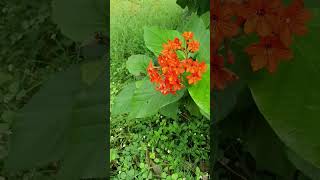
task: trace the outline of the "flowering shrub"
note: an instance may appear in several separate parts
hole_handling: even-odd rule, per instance
[[[230,125],[231,129],[227,130],[229,137],[236,123],[242,121],[253,121],[251,125],[236,128],[245,129],[250,133],[245,137],[250,151],[260,169],[267,169],[274,172],[292,176],[289,172],[280,171],[272,164],[290,163],[313,180],[319,177],[320,160],[318,136],[319,118],[320,87],[318,82],[319,72],[319,51],[318,44],[320,40],[319,31],[320,10],[319,1],[303,0],[213,0],[211,4],[211,67],[211,73],[214,101],[213,113],[214,121],[224,124],[229,119],[233,120]],[[273,137],[277,138],[282,145],[278,147],[275,156],[265,157],[266,149],[275,147]],[[258,113],[252,115],[255,108],[258,108]],[[313,171],[308,171],[306,166],[310,167]],[[265,129],[260,125],[266,123]],[[270,131],[265,131],[270,126]]]
[[[150,55],[133,55],[128,58],[127,64],[127,68],[130,73],[135,76],[136,81],[127,85],[118,95],[112,108],[112,115],[123,114],[127,114],[129,118],[142,118],[152,116],[159,112],[163,115],[175,119],[180,111],[180,107],[187,109],[190,113],[198,116],[201,112],[206,118],[210,118],[210,71],[209,66],[210,56],[209,51],[210,41],[210,33],[202,18],[193,14],[181,29],[182,31],[161,29],[157,27],[144,27],[144,39],[146,47],[154,54]],[[209,22],[209,15],[207,19]]]
[[[209,119],[210,115],[210,71],[209,67],[210,53],[209,45],[210,35],[209,30],[203,19],[196,15],[192,15],[182,28],[181,31],[161,29],[157,27],[144,27],[144,38],[146,47],[152,52],[154,56],[140,55],[133,55],[127,59],[127,68],[130,73],[135,76],[136,81],[129,84],[121,91],[115,100],[112,110],[113,115],[122,114],[127,114],[129,118],[142,118],[154,115],[159,112],[164,115],[172,118],[176,118],[180,107],[184,107],[185,109],[189,110],[190,114],[201,114]],[[209,22],[209,15],[207,19]]]
[[[202,75],[206,70],[207,67],[204,61],[199,64],[198,60],[193,60],[189,55],[190,53],[194,53],[198,51],[200,46],[199,42],[193,39],[193,32],[184,32],[183,36],[185,40],[185,47],[182,47],[182,42],[176,37],[173,41],[169,40],[167,44],[163,44],[163,49],[160,54],[158,58],[158,62],[161,67],[154,67],[151,59],[147,71],[151,82],[155,83],[158,86],[155,88],[165,95],[170,93],[175,94],[177,90],[181,90],[184,86],[182,82],[183,74],[185,72],[191,73],[187,76],[186,76],[188,84],[192,85],[201,80]],[[177,54],[177,50],[183,52],[184,56],[184,60],[180,61]],[[158,72],[161,71],[161,74]]]

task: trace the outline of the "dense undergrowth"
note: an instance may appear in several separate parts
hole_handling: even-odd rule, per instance
[[[190,179],[199,178],[206,175],[208,171],[208,163],[209,145],[208,141],[209,129],[208,120],[204,118],[197,118],[191,115],[182,108],[179,113],[178,121],[159,115],[149,118],[129,120],[124,116],[112,116],[110,129],[111,133],[111,170],[114,179],[152,179],[156,178],[179,179],[185,178]],[[139,0],[131,1],[121,1],[111,0],[111,69],[111,104],[116,96],[125,84],[133,81],[134,77],[130,75],[126,68],[126,61],[129,56],[136,54],[150,54],[144,44],[143,37],[143,26],[157,26],[168,29],[176,29],[183,23],[189,12],[183,10],[173,1],[168,0],[164,1],[143,1]]]
[[[28,102],[31,98],[39,89],[45,80],[51,76],[55,72],[62,71],[68,68],[72,64],[78,63],[81,59],[78,55],[78,47],[74,42],[62,35],[51,19],[51,0],[44,0],[35,2],[29,1],[1,1],[0,2],[0,87],[0,113],[1,117],[0,122],[0,178],[32,180],[37,179],[46,179],[52,177],[48,175],[55,173],[57,167],[51,164],[46,167],[40,167],[37,169],[15,173],[9,173],[3,169],[4,161],[7,157],[8,143],[8,138],[11,133],[11,124],[12,118],[21,107]]]

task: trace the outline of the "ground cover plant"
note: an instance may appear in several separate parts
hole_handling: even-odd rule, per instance
[[[195,67],[202,62],[202,66],[208,68],[204,74],[200,73],[202,79],[208,77],[209,67],[203,62],[209,62],[209,40],[208,19],[204,22],[199,16],[193,15],[187,10],[180,8],[175,1],[111,1],[111,16],[116,18],[111,19],[111,75],[112,81],[111,92],[112,96],[111,137],[111,169],[114,179],[184,179],[198,179],[202,177],[207,177],[208,170],[209,148],[208,140],[209,120],[202,115],[209,116],[209,97],[205,98],[208,102],[203,102],[199,99],[193,100],[187,89],[190,85],[187,77],[191,72],[171,74],[171,78],[177,82],[171,84],[163,79],[165,84],[161,85],[160,79],[170,76],[167,72],[179,66],[183,69],[189,71],[181,67],[184,53],[175,56],[171,48],[167,49],[173,54],[176,67],[168,67],[165,60],[161,63],[158,59],[161,59],[162,45],[166,43],[171,47],[176,43],[176,50],[186,48],[186,41],[183,37],[183,32],[192,32],[194,41],[199,43],[199,50],[195,47],[197,52],[190,54],[190,58],[198,59],[199,64],[195,61]],[[130,7],[128,11],[122,11],[119,7]],[[209,77],[204,84],[209,85]],[[199,103],[204,111],[200,112]],[[154,7],[150,13],[150,6]],[[136,16],[132,19],[133,12]],[[196,84],[200,85],[201,80]],[[158,65],[162,67],[160,71]],[[163,70],[168,68],[168,71]]]
[[[319,71],[317,59],[319,48],[315,45],[319,40],[319,3],[315,1],[301,0],[284,1],[280,0],[267,1],[261,0],[235,1],[226,1],[214,0],[211,6],[212,40],[211,49],[213,79],[212,84],[214,128],[216,134],[215,143],[215,169],[213,173],[217,179],[225,178],[230,179],[319,179],[319,143],[315,138],[318,134],[319,105],[318,86],[315,82]]]

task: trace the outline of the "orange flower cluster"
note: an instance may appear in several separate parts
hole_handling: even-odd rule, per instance
[[[292,43],[292,39],[293,35],[304,35],[307,31],[306,22],[310,20],[311,16],[310,12],[304,8],[303,0],[294,0],[290,5],[286,6],[283,4],[281,0],[213,0],[213,4],[211,7],[211,19],[213,23],[211,31],[212,33],[213,51],[212,55],[216,57],[221,56],[218,52],[220,46],[224,41],[224,47],[227,52],[225,56],[228,60],[228,62],[233,62],[233,57],[232,52],[228,44],[229,39],[239,34],[239,29],[243,27],[243,32],[247,34],[255,33],[259,36],[260,41],[249,46],[244,50],[252,57],[251,61],[251,65],[254,72],[265,67],[271,73],[275,72],[280,61],[283,60],[290,60],[293,56],[290,46]],[[225,76],[218,76],[220,82],[227,83],[237,78],[225,78]],[[222,89],[225,87],[220,84],[216,84],[215,88]],[[214,64],[220,64],[219,68],[212,68],[221,70],[221,63],[213,63]],[[210,58],[216,61],[220,58]]]
[[[182,36],[184,37],[185,43],[185,47],[182,46],[182,43],[178,37],[173,40],[169,40],[168,43],[163,44],[163,49],[158,57],[158,61],[159,67],[154,66],[151,59],[149,65],[147,68],[147,72],[149,76],[151,82],[157,84],[156,89],[160,91],[163,95],[172,94],[176,94],[176,90],[177,91],[184,88],[183,81],[184,74],[189,73],[186,77],[188,84],[192,85],[196,83],[201,80],[203,74],[207,68],[205,62],[200,62],[189,57],[189,54],[197,52],[199,49],[200,44],[193,39],[193,32],[184,32]],[[177,52],[180,51],[184,53],[185,59],[180,61]]]

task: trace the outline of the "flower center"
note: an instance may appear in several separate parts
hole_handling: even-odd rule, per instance
[[[262,9],[258,9],[256,12],[257,15],[260,16],[264,16],[266,13],[265,9],[261,8]]]
[[[212,21],[218,21],[218,16],[217,15],[213,15],[212,19],[214,20]]]

